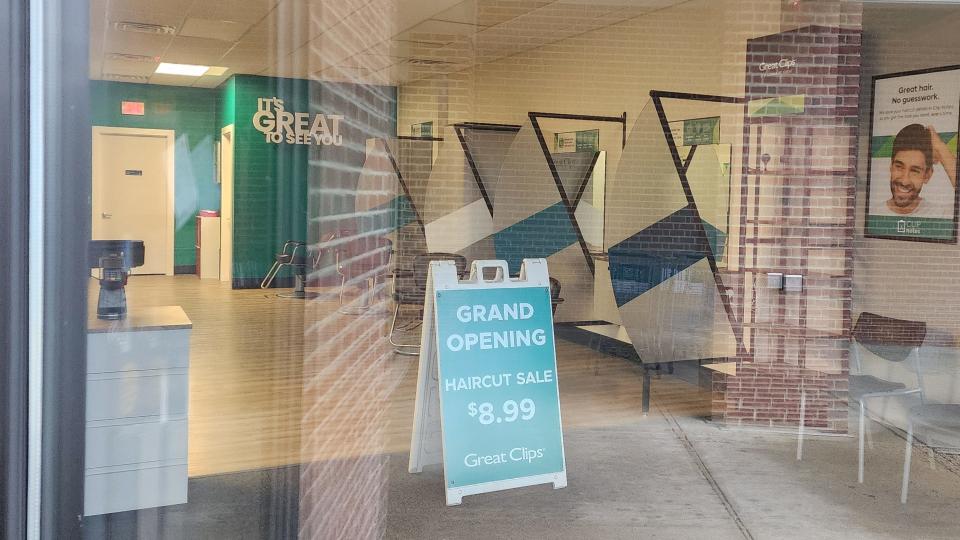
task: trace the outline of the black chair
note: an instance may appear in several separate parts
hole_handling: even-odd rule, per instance
[[[275,261],[260,284],[261,290],[271,287],[277,275],[283,268],[288,266],[292,267],[295,279],[294,290],[290,293],[276,296],[301,299],[316,297],[316,293],[309,293],[305,290],[307,262],[309,258],[307,254],[307,246],[303,241],[288,240],[283,245],[279,253],[275,254]]]
[[[314,298],[318,294],[305,291],[308,264],[314,269],[318,268],[324,253],[323,249],[317,248],[315,256],[310,257],[308,253],[308,247],[305,242],[294,240],[287,240],[282,246],[280,252],[275,255],[275,260],[260,285],[260,289],[266,289],[271,287],[276,277],[283,268],[288,266],[292,267],[295,279],[294,290],[290,293],[276,295],[280,297],[303,299]],[[321,246],[337,237],[337,232],[320,239]]]
[[[391,257],[393,253],[392,241],[386,238],[375,236],[356,236],[348,241],[338,246],[336,250],[336,271],[341,277],[341,283],[339,297],[340,307],[338,311],[345,314],[356,315],[366,311],[370,306],[370,300],[377,288],[377,282],[389,275]],[[361,302],[359,306],[351,305],[344,305],[344,292],[348,283],[360,287],[359,298]]]
[[[564,302],[564,299],[560,297],[561,289],[561,285],[560,281],[553,277],[549,277],[550,285],[550,291],[552,312],[554,316],[559,305]]]
[[[410,270],[397,270],[394,274],[394,290],[393,297],[396,305],[388,339],[398,354],[414,356],[419,354],[420,344],[407,344],[396,341],[394,335],[396,331],[400,311],[403,306],[416,307],[422,316],[425,298],[430,261],[450,260],[455,263],[459,277],[463,278],[467,271],[467,262],[464,256],[457,254],[435,252],[417,255],[414,259]]]
[[[881,360],[892,363],[910,361],[910,369],[915,371],[919,356],[919,350],[926,336],[927,328],[925,322],[896,319],[867,312],[863,312],[859,316],[852,333],[851,357],[854,363],[848,380],[849,386],[846,395],[848,402],[857,402],[859,409],[858,442],[858,483],[864,483],[864,447],[866,422],[869,420],[867,403],[870,399],[907,396],[921,393],[919,376],[915,387],[908,387],[903,383],[881,379],[864,372],[863,361],[864,350],[868,351]],[[803,435],[805,426],[804,406],[806,395],[801,386],[801,414],[798,432],[797,460],[802,460]]]
[[[897,396],[904,396],[920,392],[919,373],[917,385],[911,388],[901,383],[882,379],[864,373],[863,362],[863,349],[888,362],[896,363],[912,360],[910,369],[916,370],[920,348],[926,336],[926,323],[919,321],[913,321],[890,318],[864,311],[859,317],[853,329],[854,344],[851,350],[856,372],[849,375],[849,400],[858,402],[859,408],[858,482],[863,484],[864,468],[864,438],[867,415],[866,401],[870,399]]]

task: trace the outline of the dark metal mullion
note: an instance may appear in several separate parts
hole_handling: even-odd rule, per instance
[[[685,174],[688,170],[694,156],[695,152],[699,145],[692,145],[689,152],[687,157],[683,163],[683,173]]]
[[[31,42],[42,52],[42,61],[32,68],[43,75],[43,86],[31,90],[31,109],[43,107],[42,123],[31,125],[39,128],[43,146],[32,151],[37,152],[43,168],[41,177],[33,179],[43,184],[42,216],[38,216],[43,224],[43,246],[31,246],[31,260],[43,261],[36,271],[42,272],[42,328],[30,330],[42,332],[42,403],[40,503],[40,537],[45,540],[80,538],[84,483],[87,296],[89,273],[86,256],[90,232],[91,144],[88,60],[89,3],[72,0],[45,0],[41,12],[30,14],[40,32],[30,35]],[[31,64],[40,59],[31,57]]]
[[[578,188],[573,204],[573,208],[576,210],[585,191],[587,185],[594,172],[594,169],[598,161],[600,155],[600,151],[594,153],[592,160]]]
[[[486,123],[478,122],[463,122],[454,124],[454,128],[458,128],[476,130],[512,132],[516,133],[521,129],[521,125],[509,124]]]
[[[532,118],[543,118],[560,119],[586,121],[613,122],[622,123],[626,123],[625,116],[613,116],[591,115],[568,114],[564,113],[530,112],[527,114]]]
[[[622,138],[621,147],[622,151],[625,148],[627,136],[627,113],[625,110],[622,115]]]
[[[668,123],[660,97],[651,91],[651,96],[655,106],[664,136],[666,140],[677,172],[689,206],[694,213],[697,224],[697,228],[701,235],[703,240],[709,247],[709,238],[707,234],[686,175],[686,171],[680,158],[678,150]],[[737,351],[738,357],[745,352],[742,336],[742,329],[734,316],[732,307],[718,269],[712,250],[707,249],[707,258],[722,302],[737,343]]]
[[[725,96],[679,92],[667,91],[651,90],[649,95],[653,98],[658,99],[662,98],[687,100],[696,101],[735,104],[741,104],[746,102],[745,98],[741,97]]]
[[[22,538],[26,536],[27,523],[28,435],[28,370],[29,366],[28,325],[28,269],[24,261],[29,251],[29,146],[29,107],[28,12],[23,2],[10,2],[0,12],[0,33],[5,54],[0,55],[0,104],[0,122],[8,127],[7,136],[0,140],[0,165],[4,172],[0,187],[0,272],[8,284],[0,289],[0,341],[7,353],[0,362],[0,460],[0,538]]]
[[[587,246],[581,230],[575,216],[575,210],[572,206],[567,196],[560,177],[537,120],[536,113],[528,113],[530,119],[542,151],[554,180],[562,201],[567,211],[571,224],[575,231],[584,256],[592,275],[595,275],[595,263],[591,255]]]
[[[459,141],[478,188],[484,200],[491,218],[493,217],[493,203],[484,185],[480,174],[478,168],[466,142],[461,126],[455,126],[454,129]]]
[[[415,217],[422,232],[425,234],[425,225],[409,189],[404,179],[398,164],[386,140],[383,140],[385,152],[387,153],[400,185],[408,199],[410,205],[413,210]]]

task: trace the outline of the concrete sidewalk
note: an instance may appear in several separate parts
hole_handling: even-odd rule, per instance
[[[805,440],[803,461],[796,461],[796,434],[723,428],[694,416],[678,416],[657,405],[649,416],[628,423],[592,428],[576,428],[565,433],[569,486],[555,492],[548,485],[467,497],[459,508],[444,506],[442,472],[437,465],[416,476],[406,472],[407,454],[393,454],[390,461],[387,538],[573,538],[779,539],[788,538],[960,538],[960,482],[955,461],[940,456],[931,470],[925,449],[915,449],[909,504],[901,506],[899,498],[904,442],[896,432],[872,423],[874,448],[867,450],[866,483],[856,483],[856,439],[851,437],[812,437]]]

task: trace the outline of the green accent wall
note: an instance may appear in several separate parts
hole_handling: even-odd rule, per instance
[[[256,287],[267,272],[284,241],[293,240],[316,242],[324,222],[353,214],[353,193],[363,165],[367,138],[396,133],[396,88],[244,75],[236,75],[219,88],[218,126],[234,125],[234,183],[233,288]],[[339,147],[266,142],[264,135],[252,124],[259,98],[282,98],[285,111],[344,115],[341,125],[343,145]],[[292,275],[288,268],[280,277]]]
[[[283,99],[285,111],[309,111],[309,81],[303,80],[240,75],[232,78],[233,92],[227,89],[225,101],[229,102],[231,92],[234,96],[235,137],[234,154],[234,187],[233,276],[235,285],[245,287],[257,283],[267,272],[283,242],[290,240],[306,241],[308,186],[309,146],[283,143],[277,144],[268,143],[251,121],[257,110],[258,97],[277,97]],[[224,120],[231,119],[229,112],[224,112]],[[280,277],[291,275],[288,268]]]
[[[92,125],[101,126],[175,130],[175,151],[174,266],[195,266],[195,216],[200,209],[220,209],[220,190],[215,178],[216,170],[214,142],[218,137],[217,120],[219,90],[198,88],[137,84],[108,81],[91,81],[91,103]],[[141,101],[145,103],[145,116],[121,115],[121,101]]]

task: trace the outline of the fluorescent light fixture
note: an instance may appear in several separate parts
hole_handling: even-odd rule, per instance
[[[171,63],[161,62],[154,73],[163,74],[187,76],[198,77],[204,75],[210,67],[208,66]]]
[[[227,67],[217,66],[211,66],[205,73],[205,75],[212,76],[220,76],[224,74],[228,69]]]

